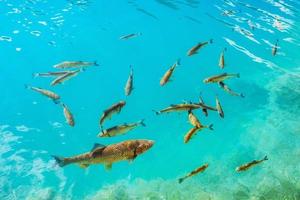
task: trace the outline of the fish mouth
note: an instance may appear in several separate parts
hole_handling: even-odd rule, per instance
[[[142,140],[138,143],[140,144],[136,147],[136,152],[137,154],[141,154],[148,150],[154,145],[154,141],[150,140]]]
[[[208,83],[208,79],[206,79],[202,81],[205,83]]]

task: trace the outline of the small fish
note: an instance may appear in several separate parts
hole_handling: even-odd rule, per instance
[[[155,112],[157,115],[165,113],[175,112],[179,112],[193,110],[203,108],[204,106],[203,104],[189,103],[184,103],[182,104],[172,104],[168,107],[159,111],[155,111]],[[214,110],[216,110],[215,108],[207,107],[205,108],[210,108]]]
[[[144,120],[142,120],[136,123],[126,124],[115,126],[111,128],[104,130],[103,129],[99,135],[98,133],[98,137],[112,137],[124,134],[138,127],[139,126],[146,126],[144,122]]]
[[[60,98],[61,97],[57,94],[49,90],[44,89],[36,87],[29,86],[25,85],[25,88],[30,89],[39,93],[51,99],[56,103],[58,103],[58,101]]]
[[[223,68],[224,70],[225,64],[224,52],[226,51],[226,47],[221,53],[219,60],[219,66],[222,70]]]
[[[133,33],[131,34],[125,35],[120,37],[119,39],[122,40],[126,40],[139,36],[143,34],[141,33]]]
[[[199,120],[194,114],[191,109],[190,111],[189,109],[188,114],[189,121],[194,127],[201,128],[202,126],[202,125]]]
[[[208,115],[208,109],[206,108],[202,108],[202,111],[207,118]],[[202,97],[201,98],[201,94],[199,98],[201,104],[205,104],[205,103]]]
[[[224,74],[217,75],[207,78],[202,82],[207,83],[218,83],[227,79],[234,78],[240,78],[240,75],[238,74],[234,74],[222,73]]]
[[[178,180],[178,181],[180,184],[185,180],[188,178],[189,178],[200,173],[204,172],[209,166],[210,165],[206,164],[202,166],[195,170],[191,172],[185,176],[179,179]]]
[[[63,103],[61,104],[63,108],[63,112],[66,120],[69,125],[73,127],[75,126],[75,121],[73,115],[70,111],[68,107]]]
[[[278,43],[279,41],[278,38],[273,48],[272,49],[272,55],[275,56],[277,55],[278,49]]]
[[[128,140],[119,143],[106,146],[99,144],[95,144],[91,151],[78,155],[70,157],[65,158],[57,156],[52,156],[60,167],[63,167],[70,164],[77,164],[82,168],[86,168],[93,164],[104,164],[106,169],[111,169],[113,163],[126,160],[131,161],[135,159],[138,156],[150,149],[153,145],[155,141],[147,140]]]
[[[122,109],[126,104],[126,102],[125,101],[121,101],[117,103],[112,105],[112,106],[104,111],[100,119],[100,126],[102,127],[103,124],[105,120],[110,119],[112,116],[113,115],[117,113],[120,113]]]
[[[131,70],[129,77],[126,83],[125,90],[125,95],[128,96],[130,95],[133,89],[133,70],[132,66],[130,66]]]
[[[231,89],[223,82],[219,82],[219,86],[225,91],[228,93],[233,96],[238,96],[244,98],[245,96],[241,93],[239,93],[235,92]]]
[[[211,40],[206,42],[200,43],[199,43],[190,49],[187,53],[188,56],[193,56],[191,55],[197,54],[198,50],[199,50],[205,46],[210,43],[214,43],[213,42],[212,38]]]
[[[74,67],[78,68],[92,66],[98,66],[100,65],[96,62],[98,61],[92,62],[76,61],[66,61],[62,62],[53,66],[55,68],[61,69],[72,68],[76,68]]]
[[[35,73],[34,72],[33,77],[48,77],[59,76],[66,75],[64,74],[68,73],[72,71],[62,71],[58,72],[54,72],[40,73]]]
[[[51,82],[50,85],[53,86],[63,83],[68,80],[78,75],[78,73],[82,71],[82,69],[78,69],[80,70],[72,71],[71,71],[58,77]]]
[[[268,157],[266,156],[261,160],[256,161],[258,160],[251,161],[253,162],[248,163],[236,168],[236,171],[239,172],[245,171],[248,170],[253,167],[263,162],[268,160]]]
[[[180,59],[178,59],[175,64],[174,63],[163,76],[160,81],[160,85],[163,86],[169,82],[172,75],[176,67],[180,65]]]
[[[216,99],[216,107],[219,114],[221,118],[224,118],[224,113],[222,107],[218,98],[217,96]]]
[[[184,138],[184,143],[188,143],[190,140],[200,129],[196,127],[191,128],[185,135]]]

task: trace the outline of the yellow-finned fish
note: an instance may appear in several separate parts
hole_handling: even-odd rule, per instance
[[[224,118],[224,113],[220,102],[217,96],[216,99],[216,107],[219,114],[221,118]]]
[[[63,83],[68,80],[78,75],[78,73],[82,71],[80,68],[79,70],[73,71],[71,71],[60,76],[53,80],[50,85],[53,86]]]
[[[130,74],[125,86],[125,95],[128,96],[130,95],[133,89],[133,70],[132,66],[130,66],[131,70]]]
[[[222,73],[224,74],[217,75],[207,78],[202,82],[207,83],[218,83],[231,78],[240,78],[240,75],[238,74],[234,74]]]
[[[132,34],[125,35],[120,37],[120,40],[126,40],[139,36],[143,34],[141,33],[130,33]]]
[[[93,164],[103,164],[106,169],[111,169],[113,163],[121,161],[129,160],[129,161],[133,160],[138,156],[150,149],[153,145],[155,141],[147,140],[129,140],[107,146],[99,144],[95,144],[92,150],[89,152],[74,156],[65,158],[57,156],[53,156],[59,166],[63,167],[70,164],[77,164],[82,168],[86,168]]]
[[[63,103],[61,104],[63,108],[63,112],[66,120],[68,124],[72,127],[76,126],[75,125],[75,121],[73,115],[67,106]]]
[[[61,69],[72,68],[79,68],[93,66],[99,66],[99,63],[98,65],[97,61],[92,62],[78,61],[66,61],[62,62],[53,66],[55,68]]]
[[[275,56],[277,55],[278,49],[278,45],[279,41],[278,38],[275,44],[272,49],[272,55]]]
[[[29,86],[25,85],[26,88],[29,89],[30,89],[39,93],[51,99],[56,103],[58,103],[58,101],[60,98],[61,97],[57,94],[49,90],[44,89],[36,87]]]
[[[219,82],[219,86],[225,91],[231,95],[234,96],[238,96],[244,98],[245,96],[241,93],[234,92],[233,90],[228,87],[228,85],[227,85],[223,82]]]
[[[178,59],[175,64],[174,64],[168,69],[163,76],[160,81],[160,85],[163,86],[169,82],[172,75],[176,67],[180,65],[180,59]]]
[[[132,123],[128,124],[126,123],[122,125],[115,126],[104,130],[103,129],[99,135],[98,133],[98,137],[112,137],[124,134],[138,127],[139,126],[146,126],[144,122],[144,120],[142,120],[136,123]]]
[[[225,65],[225,58],[224,53],[226,50],[226,48],[224,48],[224,49],[221,53],[219,60],[219,67],[222,69],[224,69]]]
[[[100,126],[102,127],[103,124],[105,120],[110,119],[112,116],[113,115],[121,112],[122,108],[126,105],[126,102],[125,101],[121,101],[117,103],[112,105],[112,106],[105,110],[102,115],[100,119]]]
[[[199,50],[205,46],[210,43],[214,43],[213,42],[212,38],[210,41],[202,42],[204,43],[199,43],[190,49],[187,53],[188,56],[193,56],[191,55],[197,54],[198,50]]]
[[[209,164],[206,164],[194,170],[185,176],[179,179],[178,180],[178,181],[180,184],[185,180],[188,178],[189,178],[205,171],[209,166]]]
[[[248,170],[253,167],[263,162],[268,160],[268,157],[266,156],[261,160],[255,160],[249,163],[248,163],[236,168],[236,171],[239,172],[245,171]]]

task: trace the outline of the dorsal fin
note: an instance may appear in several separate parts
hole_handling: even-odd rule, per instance
[[[104,148],[107,146],[97,143],[96,142],[91,150],[91,152],[94,152],[95,150]]]

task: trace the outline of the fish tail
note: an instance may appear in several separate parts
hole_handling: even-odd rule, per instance
[[[160,111],[152,110],[156,115],[160,115],[162,113],[158,112]]]
[[[213,39],[210,39],[209,42],[211,45],[213,43]]]
[[[138,123],[141,125],[145,127],[146,127],[146,124],[144,123],[145,119],[143,119]]]
[[[245,95],[242,93],[239,95],[243,98],[245,98]]]
[[[223,52],[226,52],[227,50],[226,46],[223,50]]]
[[[213,128],[213,124],[210,124],[208,128],[211,130],[215,130]]]
[[[38,73],[32,73],[32,77],[34,78],[38,77]]]
[[[268,156],[266,155],[263,160],[265,161],[269,160]]]
[[[30,89],[31,87],[29,85],[25,84],[24,85],[25,89]]]
[[[64,158],[58,156],[52,155],[52,156],[55,160],[57,164],[61,167],[63,167],[68,164],[66,163]]]
[[[94,66],[99,66],[99,64],[97,60],[93,62]]]
[[[184,178],[179,178],[178,181],[179,185],[180,184],[186,179]]]
[[[180,66],[181,64],[181,59],[179,57],[176,62],[176,66]]]
[[[53,102],[56,104],[61,104],[64,108],[65,104],[61,103],[62,102],[58,99],[54,99]]]

